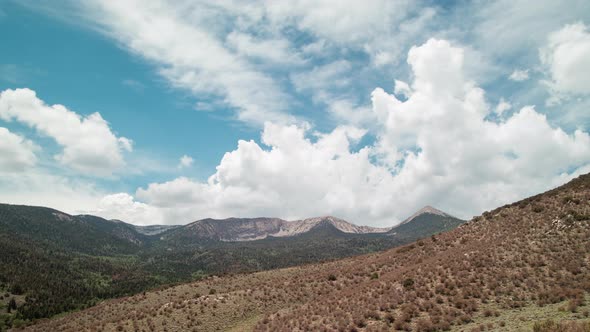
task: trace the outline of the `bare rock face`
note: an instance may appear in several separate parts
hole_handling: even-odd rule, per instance
[[[194,222],[184,227],[192,236],[230,242],[235,241],[247,241],[258,240],[270,237],[288,237],[295,236],[309,232],[322,225],[327,225],[333,227],[339,231],[345,233],[357,234],[380,233],[386,233],[391,228],[375,228],[367,226],[358,226],[341,219],[330,216],[325,216],[293,221],[287,221],[277,218],[231,218],[219,220],[220,219],[205,219]]]
[[[274,234],[280,231],[281,227],[286,221],[276,218],[229,218],[227,219],[205,219],[194,222],[184,227],[183,231],[187,231],[191,235],[197,237],[230,242],[235,241],[249,241],[262,239],[266,238],[270,234]]]

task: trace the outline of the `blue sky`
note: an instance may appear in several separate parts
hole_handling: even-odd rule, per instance
[[[252,129],[229,125],[227,121],[229,110],[221,109],[215,115],[195,111],[194,105],[199,99],[188,95],[185,91],[174,89],[154,71],[153,66],[143,59],[133,56],[104,36],[75,24],[69,24],[40,12],[7,1],[2,8],[4,15],[0,20],[0,32],[3,43],[1,59],[0,89],[29,88],[36,91],[40,98],[49,104],[62,104],[82,115],[98,112],[110,123],[112,129],[133,138],[140,153],[145,155],[138,158],[162,158],[161,163],[170,162],[174,167],[179,157],[185,154],[198,156],[195,167],[189,174],[205,179],[224,153],[235,146],[239,138],[256,138],[259,134]],[[144,177],[124,177],[127,186],[121,190],[130,190],[146,182]],[[157,178],[163,176],[156,172],[148,175]],[[7,127],[18,126],[18,123],[8,123]]]
[[[273,216],[290,219],[332,214],[359,224],[391,226],[424,205],[433,205],[463,218],[555,186],[590,170],[589,115],[590,97],[590,5],[584,1],[568,1],[567,5],[547,1],[433,2],[429,1],[307,2],[160,1],[120,2],[94,0],[82,4],[72,1],[4,1],[0,3],[0,129],[0,201],[49,206],[73,213],[92,213],[140,224],[185,223],[204,217]]]

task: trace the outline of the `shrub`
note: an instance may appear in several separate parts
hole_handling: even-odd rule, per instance
[[[391,323],[395,322],[395,318],[393,314],[389,313],[385,316],[385,321],[391,324]]]
[[[403,282],[402,284],[405,289],[409,289],[413,288],[415,282],[414,281],[412,278],[406,278]]]

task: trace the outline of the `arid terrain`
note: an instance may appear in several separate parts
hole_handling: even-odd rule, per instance
[[[486,212],[454,230],[387,251],[325,263],[247,274],[209,277],[201,281],[114,300],[105,301],[92,308],[50,320],[41,321],[26,329],[30,331],[229,331],[433,331],[442,330],[465,331],[586,331],[582,325],[589,315],[586,296],[590,288],[590,175],[584,175],[561,187],[533,197]],[[577,320],[576,327],[565,320]]]

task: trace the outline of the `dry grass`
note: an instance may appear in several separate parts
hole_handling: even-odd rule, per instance
[[[585,295],[590,289],[590,176],[583,176],[567,185],[540,195],[488,212],[453,231],[406,246],[378,253],[332,262],[258,273],[214,278],[122,299],[107,301],[87,310],[37,324],[28,328],[33,331],[203,331],[229,330],[282,331],[389,331],[393,330],[420,331],[453,330],[457,331],[488,330],[488,322],[492,329],[505,331],[512,328],[509,322],[523,322],[517,328],[532,329],[531,322],[544,312],[569,312],[567,318],[585,319],[586,302]],[[564,311],[554,310],[556,306],[562,307]]]

